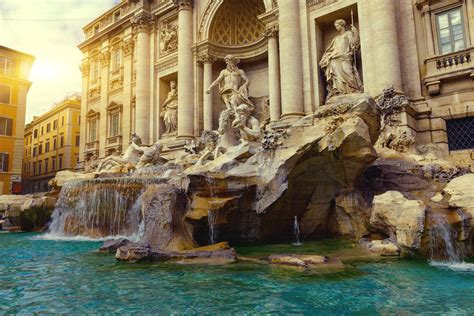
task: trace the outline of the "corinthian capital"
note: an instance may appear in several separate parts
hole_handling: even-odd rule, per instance
[[[215,56],[210,54],[205,53],[198,56],[198,62],[201,63],[213,63],[218,59]]]
[[[109,64],[111,55],[110,56],[110,52],[107,48],[107,50],[102,51],[99,55],[100,62],[103,67],[107,66]]]
[[[154,21],[154,17],[152,14],[145,12],[140,12],[132,17],[130,21],[132,25],[132,26],[136,32],[148,32]]]
[[[88,76],[90,71],[90,64],[88,60],[89,59],[84,59],[79,67],[79,68],[82,73],[83,77]]]
[[[269,38],[273,38],[278,37],[279,28],[278,25],[275,25],[265,28],[264,33],[263,31],[263,36]]]
[[[192,9],[193,4],[193,0],[173,0],[173,2],[174,6],[178,8],[178,10],[187,9]]]
[[[132,54],[133,52],[134,43],[133,39],[130,38],[125,40],[122,43],[122,49],[124,56],[128,56]]]

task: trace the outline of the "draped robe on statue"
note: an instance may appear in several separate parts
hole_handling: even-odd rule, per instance
[[[320,65],[325,74],[328,93],[327,100],[336,95],[340,95],[354,93],[358,93],[363,91],[363,85],[358,71],[354,64],[354,52],[358,50],[360,42],[357,30],[354,27],[352,31],[345,31],[334,38],[326,50],[320,62]]]

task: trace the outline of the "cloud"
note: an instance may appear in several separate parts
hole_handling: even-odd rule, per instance
[[[29,78],[33,83],[28,94],[26,114],[26,122],[30,122],[35,115],[40,115],[49,110],[53,104],[59,102],[68,94],[81,92],[82,86],[82,78],[78,67],[81,62],[82,54],[77,46],[84,38],[82,27],[115,5],[120,0],[0,0],[0,44],[35,56],[36,58]]]

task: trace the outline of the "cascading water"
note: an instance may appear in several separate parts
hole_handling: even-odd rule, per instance
[[[302,245],[301,244],[300,239],[300,230],[298,221],[297,216],[294,216],[293,230],[295,238],[295,243],[294,241],[293,245],[298,246]]]
[[[128,237],[133,240],[139,238],[139,229],[142,222],[141,207],[141,196],[146,184],[155,183],[154,179],[144,179],[124,177],[120,178],[111,178],[87,180],[69,181],[62,188],[52,218],[47,238],[60,238],[78,236],[83,236],[95,238],[114,237]]]
[[[460,255],[460,251],[449,224],[444,214],[436,213],[429,213],[429,219],[431,222],[429,233],[430,243],[430,264],[434,266],[460,271],[474,271],[474,264],[467,263],[463,261]]]
[[[216,243],[218,241],[218,237],[217,220],[217,214],[213,214],[215,213],[212,211],[208,211],[208,216],[209,236],[209,241],[211,245]]]

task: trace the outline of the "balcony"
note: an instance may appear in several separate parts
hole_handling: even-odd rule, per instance
[[[118,135],[114,136],[111,136],[106,139],[106,147],[105,145],[106,150],[111,151],[109,150],[114,150],[119,153],[122,151],[122,135]]]
[[[451,53],[433,57],[426,59],[425,62],[427,72],[423,82],[427,88],[430,95],[435,95],[439,94],[443,81],[455,79],[469,78],[474,81],[474,64],[472,60],[474,56],[474,47],[469,47],[471,48]]]
[[[99,140],[94,140],[96,141],[91,141],[86,143],[85,146],[85,153],[99,153]]]

